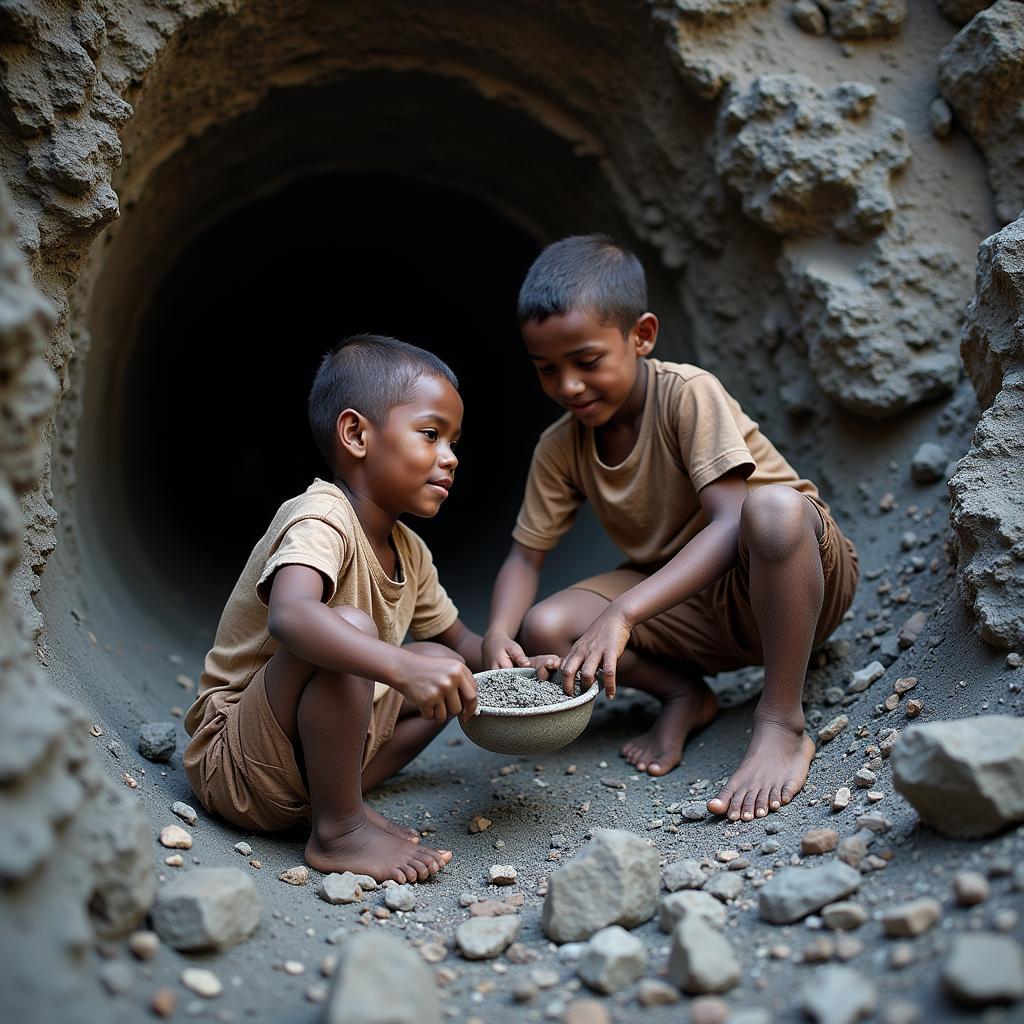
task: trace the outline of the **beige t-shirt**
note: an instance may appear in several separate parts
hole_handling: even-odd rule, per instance
[[[513,537],[524,546],[545,551],[552,549],[571,525],[581,504],[588,499],[608,534],[633,566],[652,572],[666,563],[709,522],[699,503],[698,492],[730,470],[741,469],[750,488],[776,483],[787,484],[810,497],[827,511],[813,483],[800,477],[713,375],[696,366],[649,359],[640,362],[648,374],[645,404],[637,440],[630,454],[616,466],[605,465],[598,456],[593,429],[585,427],[567,413],[544,432],[537,443]]]
[[[390,579],[381,567],[345,494],[335,485],[318,479],[301,495],[281,505],[264,537],[258,542],[230,596],[220,620],[212,650],[207,654],[196,700],[185,718],[185,729],[191,736],[210,712],[237,701],[249,680],[280,646],[268,633],[268,603],[273,574],[284,565],[299,564],[318,570],[324,580],[324,601],[328,606],[351,605],[371,616],[383,641],[399,646],[408,634],[418,640],[439,635],[458,618],[457,609],[441,585],[430,553],[423,541],[403,523],[397,523],[392,533],[400,571],[398,581]],[[380,700],[389,688],[378,681],[373,700]]]

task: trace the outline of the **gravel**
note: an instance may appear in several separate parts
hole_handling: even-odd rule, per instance
[[[478,706],[492,708],[528,708],[554,705],[569,699],[563,691],[560,673],[552,679],[542,680],[538,676],[507,670],[495,670],[477,678]],[[574,688],[574,695],[578,696],[582,691],[578,680]]]

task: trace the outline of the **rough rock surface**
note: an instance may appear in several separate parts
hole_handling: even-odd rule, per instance
[[[829,904],[837,901],[856,891],[860,884],[861,877],[859,872],[843,862],[837,860],[811,868],[794,867],[785,869],[765,884],[759,894],[759,911],[763,919],[776,924],[788,924],[799,920]]]
[[[492,959],[500,955],[518,936],[521,926],[521,919],[515,914],[490,917],[475,917],[462,923],[456,930],[455,940],[459,950],[465,958],[471,960]]]
[[[671,980],[685,992],[692,994],[725,992],[735,986],[740,979],[741,969],[729,941],[698,914],[686,914],[674,927],[668,969]]]
[[[866,39],[890,37],[898,33],[906,19],[907,7],[906,0],[831,0],[829,7],[829,32],[835,39]]]
[[[864,83],[844,82],[824,92],[803,75],[765,75],[754,80],[749,89],[731,96],[720,117],[716,147],[716,166],[728,184],[741,194],[745,214],[772,231],[784,235],[815,235],[833,227],[842,237],[863,240],[882,230],[891,218],[895,204],[889,186],[890,175],[906,166],[910,158],[905,126],[898,118],[872,112],[878,94]]]
[[[941,971],[943,983],[952,996],[961,1003],[973,1006],[1014,1002],[1024,999],[1024,950],[1016,940],[1010,937],[988,934],[956,935]]]
[[[238,868],[196,868],[166,883],[159,892],[152,910],[153,927],[163,941],[180,951],[196,951],[225,949],[246,939],[258,925],[261,914],[261,901],[252,878]]]
[[[894,786],[916,809],[923,823],[951,837],[974,837],[990,835],[1024,818],[1024,720],[1004,715],[987,715],[952,721],[917,724],[904,731],[891,756]]]
[[[643,975],[647,961],[646,948],[640,940],[620,926],[613,925],[598,932],[589,940],[580,957],[577,970],[580,977],[587,985],[599,992],[610,994],[626,987]]]
[[[874,418],[889,417],[919,402],[950,392],[958,379],[959,365],[955,350],[965,273],[940,243],[907,241],[902,244],[889,235],[873,245],[871,256],[851,265],[813,247],[788,246],[784,269],[787,293],[796,311],[811,368],[820,387],[830,398],[854,412]]]
[[[1024,5],[1016,0],[999,0],[976,15],[943,50],[939,57],[939,82],[943,94],[985,155],[999,218],[1003,224],[1019,216],[1024,206],[1024,46]]]
[[[155,762],[167,762],[175,751],[177,742],[175,725],[171,722],[154,722],[143,725],[139,737],[138,748],[143,757]]]
[[[380,1024],[384,1018],[391,1024],[442,1024],[440,1003],[434,979],[422,959],[404,942],[391,936],[377,932],[354,936],[342,946],[327,1003],[325,1018],[326,1024]],[[382,1018],[381,993],[387,992],[386,1017]]]
[[[612,924],[634,927],[650,919],[656,912],[660,888],[660,869],[657,851],[637,835],[627,830],[600,830],[584,850],[573,861],[551,874],[543,909],[542,928],[553,941],[560,943],[589,939],[598,930]]]

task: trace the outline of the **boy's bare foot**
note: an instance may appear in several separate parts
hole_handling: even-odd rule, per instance
[[[325,839],[312,832],[305,849],[305,860],[309,866],[324,873],[351,871],[356,874],[366,874],[381,882],[391,878],[400,883],[423,881],[436,874],[451,860],[451,852],[413,844],[365,818],[351,829],[332,838]]]
[[[797,728],[776,722],[762,721],[756,724],[747,751],[739,767],[716,797],[708,801],[708,809],[712,814],[725,815],[732,821],[743,820],[748,822],[788,803],[804,785],[815,750],[814,743],[801,726]]]
[[[390,833],[411,843],[419,844],[421,840],[420,834],[414,829],[399,824],[365,805],[365,813],[370,823]]]
[[[689,734],[709,723],[719,711],[717,701],[709,687],[701,680],[683,679],[677,692],[663,701],[658,717],[650,730],[627,743],[621,749],[622,755],[639,770],[654,776],[664,776],[680,762],[684,745]]]

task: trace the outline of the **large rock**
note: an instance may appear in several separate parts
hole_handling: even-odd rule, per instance
[[[859,872],[842,861],[836,860],[813,868],[795,867],[784,869],[762,887],[759,897],[759,913],[763,919],[776,924],[790,924],[814,912],[855,892],[859,887],[861,876]]]
[[[551,875],[543,909],[542,926],[549,938],[559,943],[586,940],[602,928],[615,923],[630,929],[650,920],[656,912],[660,890],[659,857],[657,851],[634,833],[622,830],[601,830],[578,856]]]
[[[342,944],[326,1009],[325,1024],[442,1024],[440,1001],[433,977],[423,960],[404,942],[382,932],[372,932],[354,937]]]
[[[170,881],[160,890],[152,908],[153,927],[163,941],[181,951],[221,950],[241,942],[253,932],[260,920],[261,902],[252,878],[237,868],[196,868]]]
[[[647,957],[645,947],[640,940],[620,926],[614,925],[597,932],[588,942],[579,959],[577,970],[580,978],[590,987],[605,994],[610,994],[624,988],[643,975],[646,967]]]
[[[716,134],[715,157],[717,170],[740,196],[745,214],[764,227],[780,235],[818,235],[835,229],[842,237],[863,240],[884,229],[896,207],[889,187],[890,176],[910,162],[904,123],[898,118],[872,112],[877,96],[872,86],[848,81],[824,90],[800,74],[774,74],[757,77],[745,91],[734,94],[723,108]]]
[[[1024,951],[1014,938],[984,933],[959,935],[954,938],[952,947],[941,969],[942,982],[953,997],[962,1003],[975,1006],[1018,1001],[1024,997]]]
[[[938,64],[940,89],[954,110],[960,123],[968,130],[984,154],[1000,220],[1005,223],[1018,216],[1024,206],[1024,176],[1020,173],[1024,158],[1024,5],[1016,0],[999,0],[976,15],[940,53]]]
[[[741,974],[740,966],[727,939],[698,914],[688,913],[673,928],[669,966],[669,975],[672,982],[687,993],[693,994],[726,992],[737,984]]]
[[[904,731],[891,756],[894,786],[916,809],[923,823],[946,835],[956,837],[978,837],[992,835],[1024,818],[1024,719],[998,715],[990,715],[951,721],[914,725]]]
[[[835,965],[816,970],[802,991],[801,1001],[807,1016],[817,1024],[851,1024],[872,1014],[876,1006],[877,996],[875,985],[851,968]]]

